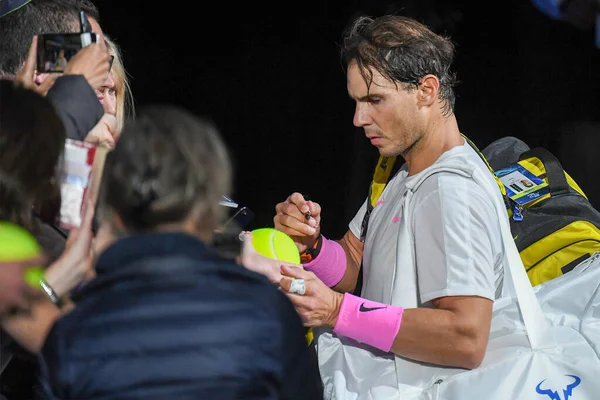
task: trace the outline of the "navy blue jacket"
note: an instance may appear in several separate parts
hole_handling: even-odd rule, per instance
[[[74,298],[76,308],[56,323],[50,332],[40,357],[40,394],[42,398],[87,400],[104,399],[186,400],[191,399],[323,399],[318,368],[307,346],[300,317],[287,297],[263,277],[220,257],[196,238],[182,233],[155,233],[137,235],[119,240],[101,255],[96,265],[97,277],[81,289]]]

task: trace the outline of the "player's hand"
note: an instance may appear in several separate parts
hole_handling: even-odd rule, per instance
[[[300,253],[304,252],[314,244],[320,234],[321,208],[319,204],[311,201],[306,201],[303,195],[296,192],[291,195],[283,202],[276,204],[276,214],[274,218],[274,228],[287,234],[293,239],[297,246]]]
[[[243,239],[242,253],[238,260],[241,265],[250,270],[261,274],[265,276],[273,283],[278,285],[283,277],[281,273],[282,261],[269,258],[257,252],[252,245],[252,233],[244,231],[240,235],[240,239]],[[285,263],[289,266],[293,266],[302,269],[302,266],[293,264]]]
[[[312,272],[296,267],[281,265],[281,274],[284,275],[280,281],[280,286],[285,292],[293,303],[303,322],[305,327],[318,327],[320,326],[335,327],[339,314],[344,295],[333,290],[328,287]],[[293,280],[301,280],[304,288],[304,294],[291,290]]]

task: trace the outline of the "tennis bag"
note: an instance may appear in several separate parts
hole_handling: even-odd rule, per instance
[[[532,149],[524,142],[514,137],[509,136],[496,140],[480,151],[474,143],[463,135],[468,144],[478,152],[494,176],[503,195],[510,220],[510,228],[529,279],[533,286],[550,280],[566,273],[595,253],[600,251],[600,212],[593,207],[580,187],[564,170],[557,158],[546,149],[540,147]],[[361,240],[366,237],[370,213],[377,202],[387,183],[399,168],[397,157],[379,157],[369,190],[369,199],[361,230]],[[513,184],[506,185],[499,176],[501,172],[520,172],[527,182],[539,183],[531,189],[525,186],[518,187],[519,193],[513,193]],[[362,283],[362,267],[357,288],[359,293]]]
[[[507,208],[510,218],[511,231],[531,283],[534,286],[550,280],[568,272],[596,252],[600,251],[600,212],[593,207],[580,187],[564,170],[558,159],[549,150],[539,147],[531,149],[522,141],[514,137],[504,137],[493,142],[483,149],[481,153],[495,174],[511,166],[515,166],[543,182],[542,188],[532,200],[524,205],[520,205],[504,192]]]

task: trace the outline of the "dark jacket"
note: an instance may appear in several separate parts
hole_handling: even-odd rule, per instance
[[[123,238],[101,254],[96,266],[97,277],[74,295],[75,309],[55,324],[48,337],[40,358],[42,398],[61,399],[159,399],[163,400],[212,399],[295,399],[309,400],[322,398],[318,368],[310,354],[307,346],[301,321],[289,299],[263,277],[222,258],[194,237],[180,233],[152,233]]]
[[[93,89],[83,75],[65,75],[58,78],[54,84],[48,92],[46,96],[53,104],[56,112],[61,119],[65,128],[67,138],[83,141],[89,132],[99,121],[105,112]]]

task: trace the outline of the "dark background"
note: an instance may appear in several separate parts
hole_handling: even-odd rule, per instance
[[[365,197],[376,157],[375,149],[352,124],[353,104],[346,93],[344,72],[337,52],[343,27],[357,14],[381,15],[387,12],[412,16],[441,33],[451,36],[457,51],[455,67],[458,77],[456,113],[461,130],[481,147],[500,137],[510,135],[523,139],[531,146],[544,146],[554,152],[596,206],[600,206],[596,157],[600,143],[600,50],[595,46],[593,29],[584,30],[564,21],[555,20],[538,10],[529,0],[486,2],[440,0],[376,1],[228,2],[174,2],[98,1],[103,29],[121,45],[137,106],[155,102],[179,104],[216,122],[232,153],[236,167],[234,199],[256,212],[250,228],[272,226],[275,205],[297,190],[323,205],[323,234],[332,237],[341,236]]]

